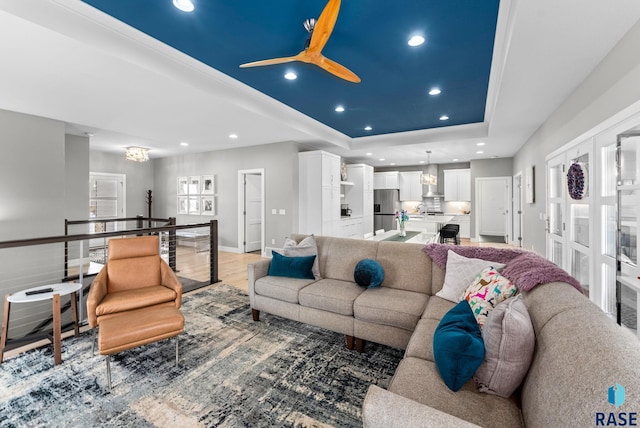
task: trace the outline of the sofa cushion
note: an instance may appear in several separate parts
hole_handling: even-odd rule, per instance
[[[174,301],[176,297],[176,292],[168,287],[158,285],[149,287],[137,288],[123,291],[108,293],[98,305],[96,308],[96,314],[98,317],[114,313],[127,311],[140,308]]]
[[[364,287],[371,288],[379,287],[382,283],[384,279],[384,271],[381,265],[376,260],[370,259],[365,259],[358,262],[354,271],[354,279],[357,284]]]
[[[485,359],[475,374],[474,379],[480,387],[480,391],[508,397],[517,389],[529,368],[535,347],[535,336],[530,318],[526,307],[520,295],[513,298],[508,299],[497,305],[487,318],[482,334],[486,349]]]
[[[523,426],[521,413],[515,400],[501,397],[494,395],[480,393],[472,380],[468,381],[459,391],[454,392],[447,388],[441,379],[434,362],[408,356],[401,361],[389,386],[388,390],[392,392],[481,426],[496,428],[514,428]]]
[[[312,267],[316,256],[290,257],[285,256],[277,252],[273,251],[272,254],[272,259],[269,266],[268,275],[303,279],[315,279],[315,278],[312,272]]]
[[[393,288],[423,293],[428,295],[432,295],[431,288],[432,266],[431,259],[421,251],[423,245],[417,244],[398,242],[380,241],[375,259],[380,263],[385,271],[385,279],[382,285],[389,288]]]
[[[422,316],[423,319],[430,319],[441,320],[444,315],[456,304],[448,300],[435,296],[431,296],[428,301],[427,305],[424,312]]]
[[[312,266],[312,272],[315,279],[321,279],[319,267],[318,250],[314,235],[310,235],[301,240],[298,244],[294,239],[286,238],[283,247],[283,255],[290,257],[312,256],[316,256]]]
[[[358,297],[354,303],[354,315],[356,319],[367,322],[386,325],[412,331],[415,327],[428,301],[428,296],[424,294],[410,291],[394,289],[386,287],[378,287],[380,288],[367,289]]]
[[[301,290],[299,294],[299,303],[303,306],[335,313],[343,315],[353,316],[353,312],[354,301],[364,290],[353,282],[328,279],[325,278],[310,285]]]
[[[298,295],[300,290],[312,283],[315,282],[315,279],[302,279],[282,277],[266,276],[255,281],[255,294],[295,304],[299,303]]]
[[[453,391],[458,391],[474,374],[484,359],[485,351],[480,328],[467,302],[461,301],[444,316],[436,328],[433,338],[433,350],[436,366],[445,384]]]
[[[489,266],[480,272],[473,283],[464,291],[462,298],[468,302],[479,325],[483,326],[489,313],[501,302],[515,295],[518,291],[517,287],[507,279],[498,273],[493,267]]]
[[[433,336],[440,320],[432,319],[427,319],[423,318],[418,323],[408,343],[404,356],[407,357],[414,357],[434,361],[433,350]]]
[[[443,288],[435,294],[437,296],[456,303],[461,300],[461,295],[479,273],[488,266],[492,266],[496,269],[504,268],[504,264],[496,263],[490,261],[479,259],[467,258],[449,250],[448,253],[446,270]]]
[[[325,245],[323,249],[326,255],[326,259],[324,265],[324,271],[321,260],[321,271],[323,278],[328,278],[351,282],[353,281],[353,275],[356,264],[363,259],[376,259],[378,242],[374,241],[343,238],[330,238],[329,245]]]

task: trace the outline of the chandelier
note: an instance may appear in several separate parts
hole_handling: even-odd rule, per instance
[[[149,160],[149,156],[148,155],[149,149],[140,147],[128,147],[126,149],[125,156],[126,160],[138,162],[145,162]]]
[[[428,157],[426,169],[426,172],[421,175],[421,184],[426,185],[436,185],[437,183],[437,176],[431,173],[430,156],[431,152],[432,151],[428,150],[426,152]]]

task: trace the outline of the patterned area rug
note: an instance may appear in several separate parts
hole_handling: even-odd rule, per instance
[[[252,322],[247,296],[232,287],[221,285],[184,297],[183,307],[186,323],[185,331],[180,337],[180,365],[176,368],[174,339],[144,346],[114,355],[111,363],[113,390],[107,388],[104,356],[91,356],[91,336],[89,332],[62,341],[63,364],[54,367],[51,345],[8,358],[0,367],[0,427],[40,426],[55,427],[87,426],[186,427],[361,426],[361,405],[370,383],[386,388],[402,356],[402,351],[368,342],[363,355],[346,349],[343,335],[262,313],[260,322]]]

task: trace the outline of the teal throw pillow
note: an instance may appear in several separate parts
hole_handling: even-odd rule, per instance
[[[472,310],[467,301],[463,300],[446,313],[436,328],[433,339],[433,348],[435,364],[444,382],[452,391],[456,392],[473,376],[484,360],[485,349],[481,331]]]
[[[358,285],[370,288],[379,287],[384,280],[384,271],[381,265],[376,260],[370,259],[363,259],[357,263],[354,272],[354,280]]]
[[[290,257],[284,256],[274,251],[272,254],[272,258],[267,275],[304,279],[314,279],[312,268],[316,256]]]

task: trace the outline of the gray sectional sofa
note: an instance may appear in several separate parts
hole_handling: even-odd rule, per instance
[[[248,269],[250,302],[255,321],[261,311],[329,329],[345,335],[347,346],[362,351],[363,341],[371,341],[406,350],[387,391],[372,384],[363,403],[362,414],[364,427],[430,427],[434,426],[541,427],[597,426],[598,418],[624,417],[628,421],[631,413],[640,412],[640,343],[635,336],[619,326],[596,306],[567,283],[557,282],[541,285],[523,294],[536,336],[535,350],[532,363],[518,391],[508,398],[480,392],[474,381],[470,380],[457,392],[451,391],[443,382],[434,363],[432,338],[439,321],[455,304],[435,296],[444,283],[445,271],[439,267],[422,251],[422,245],[392,242],[380,242],[316,236],[321,280],[309,280],[267,276],[270,259],[250,265]],[[365,289],[352,282],[356,262],[366,258],[375,259],[384,267],[385,279],[380,288]],[[624,404],[618,408],[608,402],[608,389],[616,384],[626,387]],[[290,237],[298,242],[305,236],[295,235]]]

